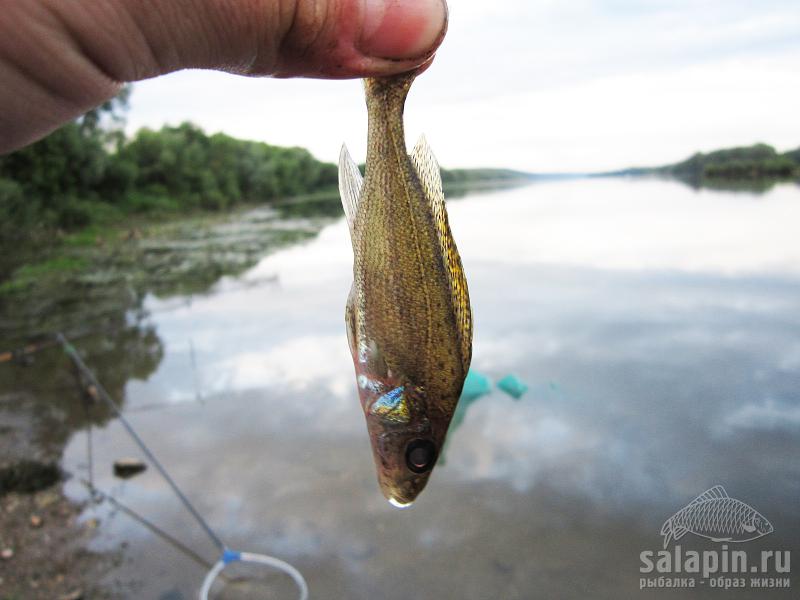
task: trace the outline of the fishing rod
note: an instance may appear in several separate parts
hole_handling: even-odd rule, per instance
[[[308,586],[300,571],[290,564],[275,557],[254,553],[232,550],[226,545],[194,507],[165,468],[155,456],[138,434],[92,371],[81,358],[75,347],[71,344],[63,333],[59,332],[56,339],[82,376],[94,386],[100,399],[106,403],[134,441],[149,460],[153,464],[187,510],[193,517],[221,553],[220,558],[208,572],[204,580],[199,594],[200,600],[206,600],[214,581],[228,564],[239,561],[257,563],[271,566],[288,574],[294,581],[300,592],[299,600],[308,600]]]

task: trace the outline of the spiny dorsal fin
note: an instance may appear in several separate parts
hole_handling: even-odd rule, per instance
[[[716,485],[701,494],[690,503],[690,505],[701,502],[709,501],[711,500],[729,498],[728,494],[722,485]]]
[[[460,335],[462,354],[462,363],[466,373],[471,359],[472,333],[472,316],[466,280],[458,251],[450,230],[447,216],[439,166],[424,136],[421,136],[410,156],[416,170],[426,198],[430,204],[435,223],[440,245],[446,264],[457,327]]]
[[[342,203],[346,216],[349,228],[352,236],[361,190],[363,183],[363,179],[358,167],[352,159],[344,143],[341,149],[339,161],[339,190]]]

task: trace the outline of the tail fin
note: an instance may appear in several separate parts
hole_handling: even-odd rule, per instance
[[[673,522],[671,517],[663,525],[661,529],[660,534],[664,536],[663,547],[665,550],[673,539]]]

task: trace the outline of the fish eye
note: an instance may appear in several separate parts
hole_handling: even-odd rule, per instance
[[[432,469],[436,461],[437,453],[435,445],[430,440],[414,439],[407,445],[405,454],[407,467],[414,473],[423,473]]]

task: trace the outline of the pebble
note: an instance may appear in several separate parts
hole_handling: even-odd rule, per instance
[[[10,560],[14,555],[14,553],[13,549],[9,548],[4,548],[0,553],[0,557],[4,560]]]
[[[144,462],[136,458],[120,458],[115,460],[113,466],[114,475],[123,479],[127,479],[136,475],[146,470],[147,466]]]
[[[36,515],[31,515],[30,519],[30,523],[31,527],[36,528],[38,528],[42,526],[43,522],[42,518],[40,516]]]
[[[100,397],[98,390],[96,386],[90,384],[86,388],[86,392],[89,398],[94,402],[99,402],[101,398]]]

